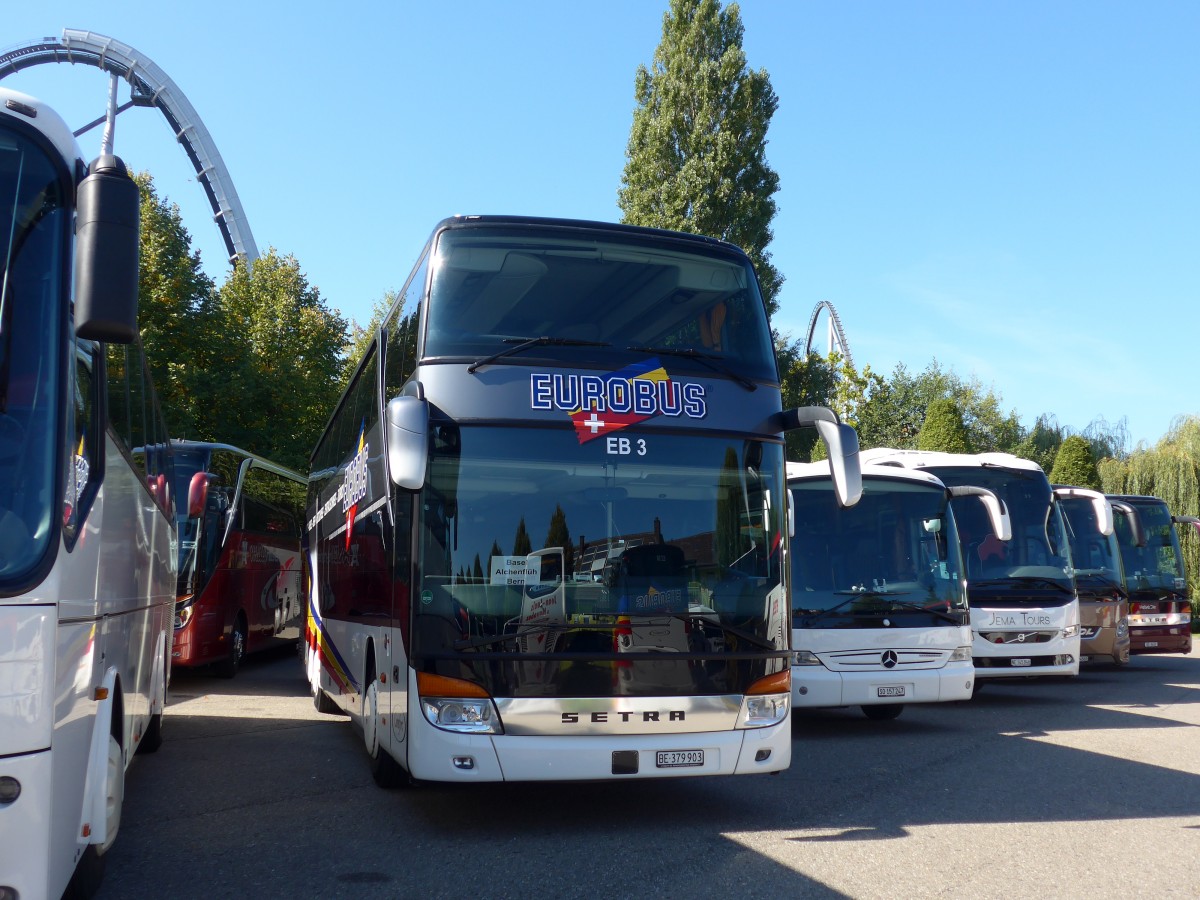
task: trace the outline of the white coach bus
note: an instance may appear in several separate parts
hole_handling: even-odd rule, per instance
[[[950,497],[975,495],[984,503],[995,533],[1005,540],[1010,536],[1008,519],[996,497],[987,490],[965,486],[947,489],[934,475],[916,470],[868,464],[862,465],[862,498],[849,509],[836,502],[827,463],[787,463],[788,482],[794,506],[795,532],[791,545],[793,641],[792,695],[794,708],[860,706],[868,719],[896,719],[907,704],[970,699],[973,689],[972,642],[965,570]]]
[[[86,168],[70,129],[50,108],[30,97],[0,88],[0,752],[0,898],[38,898],[93,892],[120,823],[125,773],[134,753],[158,748],[170,659],[177,550],[172,504],[169,443],[146,368],[136,328],[139,192],[120,160],[106,153]]]

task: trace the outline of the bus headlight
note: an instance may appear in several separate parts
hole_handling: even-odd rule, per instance
[[[495,713],[491,700],[452,698],[434,698],[422,697],[421,702],[423,711],[428,721],[436,727],[452,731],[467,733],[483,733],[490,734],[501,733],[498,727],[498,717]]]
[[[1116,628],[1116,635],[1118,639],[1124,639],[1128,633],[1129,627],[1127,618],[1121,618],[1118,622]]]
[[[806,650],[793,650],[791,660],[791,665],[796,666],[806,666],[821,665],[821,661],[813,652]]]
[[[17,779],[10,776],[4,776],[0,778],[0,805],[7,805],[13,803],[19,798],[21,791],[21,784]]]
[[[749,688],[743,700],[738,722],[738,728],[761,728],[779,724],[787,718],[790,706],[791,677],[790,668],[757,679]]]
[[[960,661],[971,661],[972,657],[971,646],[960,646],[952,651],[948,659],[949,662]]]
[[[503,734],[503,729],[498,714],[488,692],[479,684],[461,679],[429,673],[417,673],[417,683],[422,710],[429,723],[441,729],[462,733]]]

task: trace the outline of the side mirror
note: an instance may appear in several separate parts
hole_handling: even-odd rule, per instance
[[[418,490],[424,485],[428,460],[429,436],[429,416],[427,402],[414,396],[404,395],[389,400],[386,410],[386,434],[389,477],[395,486],[409,490]]]
[[[1100,532],[1104,537],[1113,534],[1113,509],[1108,499],[1104,494],[1090,489],[1074,487],[1061,487],[1053,489],[1056,497],[1071,497],[1088,499],[1092,501],[1094,511]]]
[[[825,407],[800,407],[782,412],[783,432],[802,427],[815,427],[827,449],[832,478],[839,505],[844,508],[854,506],[862,496],[862,480],[857,433],[851,426],[840,423],[835,412]]]
[[[198,518],[203,515],[207,501],[208,479],[206,472],[195,472],[189,484],[188,499],[188,518]]]
[[[988,514],[992,529],[998,539],[1006,542],[1012,539],[1011,521],[1005,505],[996,494],[987,489],[974,486],[955,486],[947,488],[952,498],[971,496],[977,497],[983,504]]]
[[[75,289],[75,315],[76,333],[80,338],[118,344],[132,343],[137,335],[137,306],[138,302],[140,195],[137,184],[130,177],[123,162],[117,157],[105,154],[93,162],[77,190]]]
[[[1109,500],[1114,512],[1125,517],[1130,530],[1130,534],[1133,545],[1140,548],[1146,546],[1147,540],[1147,535],[1137,508],[1123,501]]]

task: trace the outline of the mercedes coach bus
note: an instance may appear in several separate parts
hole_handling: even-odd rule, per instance
[[[361,729],[376,781],[523,781],[773,772],[788,767],[791,748],[784,431],[814,425],[827,443],[842,502],[853,502],[859,490],[856,434],[825,409],[784,410],[764,303],[747,255],[719,240],[630,226],[517,217],[456,217],[438,224],[313,452],[306,533],[312,568],[306,663],[317,709],[347,712]]]
[[[173,661],[176,666],[195,667],[213,663],[219,676],[233,678],[246,654],[298,642],[305,619],[301,586],[301,546],[308,479],[293,471],[231,445],[173,440],[179,547],[179,571],[174,626]]]
[[[1190,653],[1192,644],[1191,624],[1192,614],[1189,587],[1176,524],[1189,524],[1200,529],[1200,520],[1190,516],[1172,516],[1166,501],[1156,497],[1139,495],[1113,495],[1110,500],[1124,502],[1136,509],[1145,534],[1140,546],[1132,530],[1118,518],[1118,538],[1130,595],[1131,653]]]
[[[1071,569],[1070,550],[1059,504],[1040,465],[1007,453],[957,454],[922,451],[875,450],[863,453],[863,461],[902,466],[932,473],[948,486],[969,485],[986,488],[1002,500],[1010,519],[1012,539],[1003,542],[993,531],[981,502],[972,496],[952,500],[964,554],[973,634],[973,654],[977,690],[985,680],[1040,675],[1078,675],[1080,648],[1079,605]],[[1100,494],[1096,505],[1107,508]]]
[[[49,107],[30,97],[0,88],[0,898],[58,898],[69,887],[84,895],[96,889],[121,819],[125,773],[135,753],[158,748],[169,668],[176,560],[169,443],[144,359],[137,329],[139,191],[120,160],[106,152],[87,167],[69,127]]]
[[[795,509],[795,534],[791,543],[793,644],[792,695],[794,708],[859,706],[870,720],[896,719],[907,704],[971,699],[973,691],[972,640],[964,567],[950,497],[978,495],[988,512],[993,530],[1005,540],[1010,536],[1008,519],[995,495],[974,487],[947,488],[929,472],[866,463],[862,464],[862,498],[852,508],[843,508],[836,500],[826,463],[787,463],[788,482]]]

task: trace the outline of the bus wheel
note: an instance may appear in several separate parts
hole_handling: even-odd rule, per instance
[[[217,674],[223,678],[234,678],[245,655],[246,637],[247,628],[244,617],[239,613],[230,636],[230,646],[229,655],[218,665]]]
[[[904,704],[887,704],[885,705],[865,705],[861,707],[863,712],[867,718],[876,721],[892,720],[898,718],[901,714],[904,708]]]
[[[161,747],[162,741],[161,727],[163,715],[159,713],[152,716],[146,730],[143,734],[136,751],[136,755],[141,755],[154,753]]]
[[[363,694],[363,736],[369,759],[371,775],[378,786],[389,789],[403,786],[408,783],[407,774],[385,749],[381,747],[379,739],[378,692],[379,682],[373,678]]]
[[[120,822],[123,800],[125,767],[122,749],[116,737],[110,734],[108,740],[108,750],[105,780],[105,796],[106,840],[103,845],[88,845],[80,859],[64,894],[64,898],[90,898],[97,892],[104,876],[108,851],[115,841]]]

